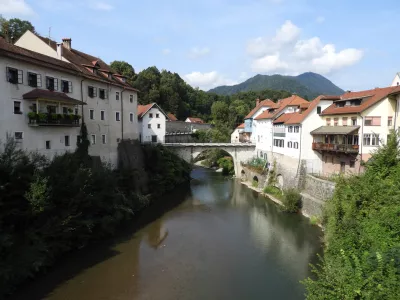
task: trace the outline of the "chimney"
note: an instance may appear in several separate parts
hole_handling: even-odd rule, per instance
[[[64,38],[62,39],[64,47],[68,49],[69,50],[71,50],[71,40],[72,42],[71,38]]]
[[[347,90],[346,93],[351,93],[351,90]]]
[[[62,43],[57,43],[57,55],[58,59],[62,60]]]
[[[258,97],[256,100],[256,106],[258,106],[260,102],[260,99]]]

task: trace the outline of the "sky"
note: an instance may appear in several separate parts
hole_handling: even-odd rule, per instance
[[[114,60],[123,60],[131,64],[137,72],[151,66],[177,73],[192,86],[207,90],[216,86],[237,84],[257,74],[269,74],[296,75],[309,71],[322,74],[344,90],[361,90],[390,85],[396,73],[400,71],[400,41],[398,34],[400,7],[397,0],[233,0],[149,0],[145,1],[129,0],[0,0],[0,14],[7,18],[15,17],[28,20],[34,25],[37,32],[58,41],[65,37],[72,38],[72,47],[100,58],[108,63]]]

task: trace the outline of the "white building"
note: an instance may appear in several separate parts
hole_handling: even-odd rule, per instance
[[[201,118],[193,117],[188,117],[185,121],[185,122],[192,123],[198,123],[203,124],[204,122]]]
[[[116,73],[106,64],[102,60],[76,50],[71,47],[71,39],[66,39],[60,44],[27,31],[13,46],[0,39],[0,50],[2,73],[0,103],[0,133],[3,140],[8,132],[20,141],[23,148],[30,150],[36,150],[50,157],[57,153],[62,153],[68,150],[74,151],[79,133],[79,124],[84,120],[87,126],[91,146],[89,150],[89,155],[98,156],[104,161],[117,165],[117,148],[118,142],[124,139],[138,139],[137,112],[137,91],[127,84],[124,77]],[[70,115],[80,115],[83,120],[73,120]],[[10,110],[15,113],[10,114]]]
[[[244,130],[244,123],[242,123],[236,128],[235,129],[231,135],[231,143],[239,143],[244,142],[242,138],[242,137]]]
[[[138,119],[139,129],[140,133],[139,138],[142,143],[165,143],[166,125],[166,121],[168,118],[167,114],[155,103],[145,105],[138,105]]]
[[[390,86],[399,86],[400,84],[400,72],[399,72],[397,73],[396,73],[395,77],[392,82],[392,85]]]

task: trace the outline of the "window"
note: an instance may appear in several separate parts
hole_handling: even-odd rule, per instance
[[[152,142],[155,143],[157,142],[157,136],[155,135],[150,136],[152,137]]]
[[[7,67],[7,80],[9,83],[16,84],[22,84],[23,82],[23,72],[24,71],[13,68],[11,68]]]
[[[61,80],[61,88],[63,93],[72,93],[72,82],[70,81],[65,80]]]
[[[298,149],[299,145],[298,142],[294,142],[294,148],[297,149]]]
[[[58,89],[58,79],[52,77],[46,76],[46,88],[51,91],[59,90]]]
[[[294,131],[295,133],[299,133],[299,126],[295,126],[294,129]]]
[[[381,117],[365,117],[364,125],[367,126],[380,126],[381,124]]]
[[[78,115],[79,110],[77,109],[79,108],[75,108],[75,115]]]
[[[102,144],[106,144],[106,135],[104,134],[102,134]]]
[[[130,95],[130,103],[133,103],[133,95]]]
[[[392,126],[393,124],[393,117],[389,116],[388,119],[388,126]]]
[[[343,126],[347,126],[348,124],[348,118],[347,117],[343,117],[342,120],[342,124]]]
[[[32,87],[41,87],[42,83],[41,82],[41,75],[39,74],[31,73],[33,72],[28,72],[28,85]]]
[[[274,146],[283,148],[284,146],[284,140],[282,139],[274,139]]]
[[[51,149],[51,141],[46,141],[45,143],[46,149]]]
[[[130,113],[130,122],[133,122],[133,113]]]
[[[288,128],[288,132],[293,132],[293,126],[289,126]]]
[[[106,90],[104,89],[99,89],[99,98],[104,99],[108,98],[107,97]]]
[[[331,126],[331,119],[330,118],[326,118],[326,126]]]
[[[56,114],[57,112],[57,106],[53,105],[47,105],[47,113],[52,114]]]
[[[95,110],[91,109],[89,111],[89,118],[92,120],[94,120],[94,111]]]
[[[62,107],[63,114],[68,114],[68,108],[66,107]]]
[[[157,128],[160,129],[161,127],[161,125],[159,124],[157,124]]]
[[[68,136],[64,136],[65,147],[66,145],[67,147],[70,146],[70,137]]]
[[[357,119],[355,118],[351,118],[352,126],[356,126],[357,124]]]
[[[103,109],[100,113],[101,120],[105,120],[105,112]]]
[[[366,146],[378,146],[379,144],[379,134],[364,134],[363,139],[363,144]]]
[[[292,148],[292,142],[288,142],[287,145],[288,148]]]
[[[14,114],[22,114],[21,107],[21,102],[19,101],[14,101]]]
[[[96,135],[92,134],[91,137],[91,145],[95,145],[96,143]]]
[[[116,121],[120,121],[120,112],[116,112],[115,116],[116,120]]]
[[[153,118],[153,114],[151,112],[149,115],[149,118]]]
[[[96,88],[92,86],[88,86],[88,96],[92,98],[97,97],[97,88]]]
[[[156,117],[157,118],[159,118],[159,114],[157,112]]]
[[[14,134],[14,138],[16,141],[24,139],[23,138],[23,132],[15,132]]]
[[[151,124],[148,124],[148,129],[151,129]]]
[[[334,126],[338,126],[338,123],[339,119],[338,118],[334,118]]]
[[[355,168],[355,160],[351,160],[349,164],[350,168]]]
[[[321,114],[321,106],[317,106],[317,114]]]
[[[119,100],[120,98],[119,92],[116,92],[116,100]]]

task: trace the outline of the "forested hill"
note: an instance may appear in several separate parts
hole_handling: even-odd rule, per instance
[[[248,92],[243,92],[227,96],[210,93],[197,89],[193,88],[184,81],[177,73],[173,73],[165,70],[160,71],[155,67],[149,67],[136,75],[132,66],[125,62],[120,62],[116,61],[111,63],[111,67],[116,71],[124,74],[133,85],[136,88],[140,91],[138,94],[140,104],[156,103],[167,112],[171,112],[176,115],[179,120],[184,120],[189,116],[193,116],[202,118],[206,121],[215,123],[216,120],[223,120],[227,127],[232,129],[242,122],[244,117],[253,109],[257,98],[264,99],[268,98],[274,100],[280,99],[292,95],[285,91],[265,90],[256,92],[252,91]],[[218,109],[225,110],[225,116],[222,116],[216,112]],[[221,104],[222,101],[224,105],[214,105],[214,114],[211,107],[216,103]]]
[[[279,90],[285,90],[307,98],[311,100],[321,94],[338,95],[345,93],[342,89],[338,87],[329,80],[323,76],[312,72],[308,72],[297,76],[269,75],[257,75],[239,84],[231,86],[221,86],[210,90],[209,92],[215,93],[221,95],[231,95],[239,92],[254,91],[258,91],[266,89]]]

